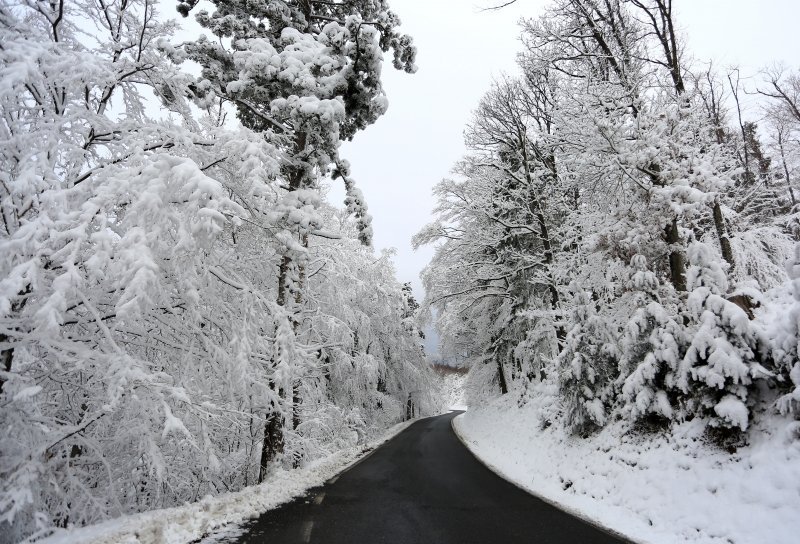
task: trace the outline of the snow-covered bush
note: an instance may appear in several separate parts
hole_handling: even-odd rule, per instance
[[[689,410],[709,419],[710,425],[745,431],[750,423],[751,390],[754,380],[768,377],[772,374],[760,364],[763,346],[759,331],[753,325],[743,309],[724,298],[728,283],[718,255],[710,246],[696,241],[689,248],[689,268],[687,278],[690,290],[687,306],[691,323],[691,340],[679,369],[678,385],[689,398]]]
[[[778,323],[778,332],[775,342],[774,356],[777,364],[783,375],[788,378],[789,391],[778,399],[777,406],[781,413],[787,413],[800,414],[800,243],[795,246],[794,256],[787,263],[787,271],[790,278],[791,290],[794,299],[794,303],[789,310]]]
[[[622,390],[626,413],[635,420],[652,414],[670,421],[675,417],[678,369],[686,348],[685,329],[679,324],[680,317],[669,312],[661,302],[662,298],[658,296],[659,284],[657,277],[646,268],[646,259],[640,254],[632,258],[631,266],[634,270],[629,286],[640,302],[624,331],[621,344],[620,377],[623,381]]]
[[[574,294],[572,315],[569,320],[565,346],[558,359],[560,392],[564,400],[566,424],[577,432],[583,431],[593,426],[604,426],[609,416],[608,410],[613,400],[613,383],[617,371],[620,354],[613,334],[606,319],[598,313],[590,293],[573,284],[572,289]]]

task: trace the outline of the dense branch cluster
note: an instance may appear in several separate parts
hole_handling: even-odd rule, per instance
[[[384,51],[393,50],[395,66],[413,72],[414,50],[409,38],[396,33],[399,21],[383,1],[313,2],[302,1],[218,2],[214,13],[199,12],[196,18],[219,38],[172,44],[175,25],[157,14],[154,0],[0,3],[0,218],[0,429],[0,532],[13,539],[142,510],[175,505],[260,482],[274,467],[292,467],[362,441],[412,413],[433,409],[429,393],[431,374],[421,350],[413,297],[395,280],[390,255],[375,255],[370,246],[369,214],[338,150],[340,141],[373,122],[387,107],[379,76]],[[348,201],[344,212],[324,204],[320,184],[334,173],[346,181]],[[187,58],[199,63],[203,72],[195,78],[179,68]],[[187,15],[196,2],[178,6]],[[241,123],[225,121],[235,111]]]
[[[712,70],[692,71],[677,33],[671,0],[553,0],[542,17],[523,22],[521,38],[525,48],[519,59],[520,76],[499,79],[478,105],[465,136],[470,153],[454,168],[454,177],[437,185],[437,219],[416,236],[416,244],[435,244],[435,258],[423,274],[428,292],[425,306],[433,311],[449,358],[462,358],[470,368],[473,403],[514,391],[524,399],[532,391],[557,390],[555,412],[561,423],[583,434],[620,418],[662,427],[692,418],[705,423],[711,434],[726,441],[739,440],[764,408],[798,414],[798,239],[797,169],[800,162],[797,76],[775,69],[765,72],[763,83],[748,92],[761,94],[765,117],[762,126],[743,120],[738,98],[744,94],[736,70],[722,77]]]

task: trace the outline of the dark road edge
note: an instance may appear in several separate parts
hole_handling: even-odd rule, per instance
[[[647,544],[645,543],[633,540],[629,536],[602,524],[597,520],[588,516],[584,513],[580,511],[528,489],[504,474],[499,468],[479,457],[470,447],[466,438],[458,431],[455,420],[464,415],[466,411],[460,410],[451,410],[451,412],[461,412],[451,419],[450,425],[454,434],[469,453],[481,464],[487,468],[499,477],[528,494],[592,526],[597,529],[610,535],[628,544]]]

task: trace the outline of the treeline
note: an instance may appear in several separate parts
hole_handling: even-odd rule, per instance
[[[434,308],[446,355],[468,358],[474,403],[543,383],[557,390],[560,423],[583,435],[620,418],[660,428],[691,419],[703,420],[712,436],[729,444],[742,441],[755,416],[765,410],[797,414],[800,401],[800,244],[799,194],[800,72],[768,68],[744,88],[736,71],[722,72],[687,64],[688,52],[677,31],[671,0],[553,0],[542,16],[522,22],[519,74],[497,80],[479,104],[465,133],[469,154],[455,166],[453,177],[437,184],[436,221],[416,235],[416,244],[436,244],[435,256],[424,274],[428,308]],[[759,98],[758,124],[746,120],[740,104],[746,94]]]
[[[387,108],[379,76],[384,52],[392,52],[395,67],[413,73],[415,51],[410,38],[398,33],[399,20],[383,0],[339,3],[219,1],[195,18],[214,38],[198,37],[178,45],[174,40],[176,23],[157,13],[155,0],[0,3],[0,339],[0,532],[10,540],[134,512],[175,505],[260,482],[276,467],[294,467],[333,451],[355,445],[413,412],[430,411],[432,373],[423,356],[412,294],[397,283],[388,254],[376,255],[370,247],[370,219],[362,196],[338,153],[339,143],[375,121]],[[342,178],[347,191],[346,212],[325,205],[320,189],[329,177]],[[192,0],[177,7],[186,16],[198,3]]]

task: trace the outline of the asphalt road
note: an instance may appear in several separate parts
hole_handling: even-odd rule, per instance
[[[306,496],[275,510],[269,511],[245,526],[246,533],[230,541],[239,543],[288,544],[301,543],[338,544],[459,544],[482,543],[571,544],[618,543],[622,541],[532,496],[497,476],[477,460],[462,444],[451,429],[451,421],[456,413],[418,421],[353,467]]]

